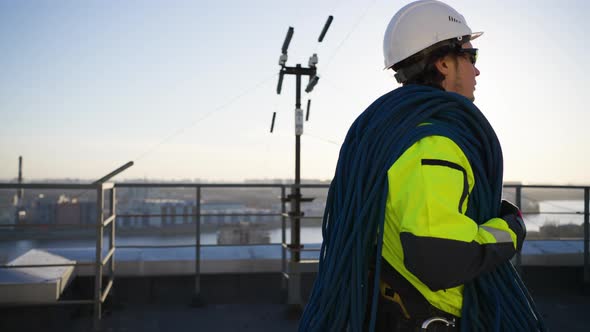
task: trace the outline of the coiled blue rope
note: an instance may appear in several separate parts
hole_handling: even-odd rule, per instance
[[[469,160],[473,170],[476,184],[471,194],[467,215],[481,224],[498,214],[502,190],[502,153],[497,137],[487,120],[475,105],[460,95],[418,85],[408,85],[392,91],[379,98],[358,117],[349,130],[341,148],[335,174],[329,189],[322,225],[323,244],[321,248],[319,269],[310,298],[300,321],[299,331],[362,331],[367,307],[368,291],[372,292],[369,331],[374,331],[375,326],[383,235],[385,204],[388,192],[387,171],[406,149],[423,137],[437,135],[449,137],[461,148]],[[462,331],[546,331],[527,289],[509,262],[489,273],[481,276],[465,285],[461,327]],[[373,289],[368,289],[368,272],[371,259],[374,259]],[[431,123],[427,126],[418,126],[423,123]]]

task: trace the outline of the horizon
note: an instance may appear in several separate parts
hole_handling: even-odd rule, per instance
[[[117,183],[176,183],[207,184],[228,184],[265,183],[273,183],[290,184],[294,182],[294,177],[278,178],[251,178],[238,180],[220,179],[182,178],[165,178],[125,177],[115,176],[113,181],[107,181]],[[86,183],[92,182],[98,180],[93,178],[79,178],[67,177],[45,178],[37,178],[29,179],[23,175],[23,183],[61,183],[65,182]],[[590,183],[585,183],[581,182],[575,183],[541,182],[526,182],[515,180],[503,181],[503,186],[512,185],[525,185],[574,186],[590,187]],[[301,178],[301,183],[306,184],[310,183],[329,184],[333,179]],[[11,178],[0,178],[0,183],[14,183],[18,182],[18,176]]]

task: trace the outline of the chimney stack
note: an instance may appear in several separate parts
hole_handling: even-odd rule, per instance
[[[21,184],[22,184],[23,179],[22,176],[22,156],[19,156],[19,162],[18,179],[18,183]],[[17,190],[17,195],[19,202],[19,204],[22,199],[24,194],[24,190],[21,188]]]

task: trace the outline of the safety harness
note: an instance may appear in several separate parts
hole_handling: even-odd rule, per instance
[[[502,189],[502,154],[499,142],[489,122],[474,104],[463,96],[420,85],[407,85],[381,96],[357,118],[349,130],[341,149],[334,177],[329,188],[322,228],[323,241],[321,249],[319,269],[310,298],[300,321],[299,331],[362,331],[365,319],[369,319],[369,331],[374,331],[380,280],[385,204],[388,192],[387,171],[406,149],[422,138],[433,135],[448,137],[456,143],[466,155],[473,170],[476,184],[470,196],[467,215],[480,224],[498,215]],[[507,262],[493,271],[465,284],[462,310],[461,331],[545,331],[545,327],[526,288],[511,264]],[[368,267],[375,267],[369,284]],[[369,291],[371,300],[370,311],[366,311]],[[429,126],[419,126],[426,122]]]

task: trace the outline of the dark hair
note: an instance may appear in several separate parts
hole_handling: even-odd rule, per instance
[[[410,78],[402,84],[417,84],[429,86],[437,88],[442,89],[442,82],[445,78],[443,74],[437,69],[435,64],[439,59],[444,57],[452,52],[449,50],[445,50],[445,52],[434,52],[428,55],[425,64],[424,68],[422,72]]]
[[[416,84],[429,86],[442,89],[442,82],[445,78],[436,67],[435,64],[438,60],[448,55],[455,54],[456,49],[461,47],[461,45],[469,40],[469,36],[465,36],[460,41],[456,39],[443,41],[435,44],[417,53],[402,61],[395,64],[392,68],[396,72],[401,69],[407,71],[406,76],[410,76],[403,82],[403,85],[410,84]],[[453,60],[457,59],[453,57]]]

